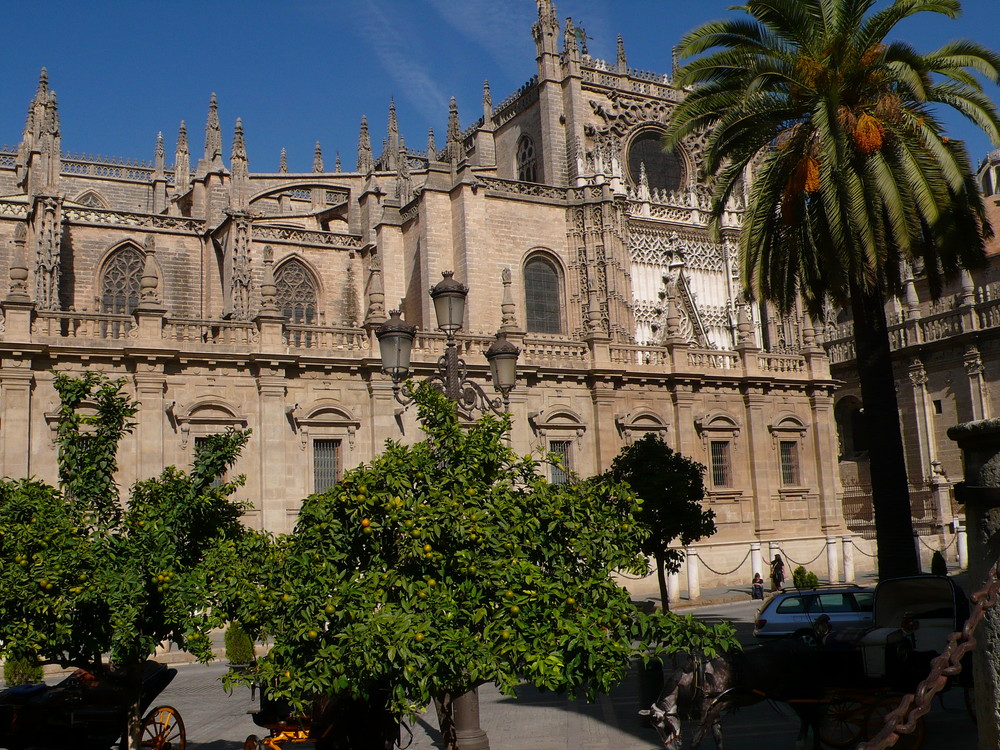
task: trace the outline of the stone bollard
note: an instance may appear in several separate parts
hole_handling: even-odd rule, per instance
[[[828,580],[830,584],[839,583],[839,567],[836,543],[836,539],[833,535],[826,538],[826,546],[828,570]]]
[[[968,548],[966,527],[956,523],[956,543],[959,568],[962,570],[968,570]]]
[[[988,419],[960,424],[948,430],[948,437],[957,442],[964,455],[964,484],[956,488],[956,499],[965,505],[966,522],[969,531],[968,548],[969,585],[973,592],[983,585],[987,573],[1000,554],[1000,419]],[[1000,612],[994,607],[986,610],[977,633],[978,643],[973,653],[973,659],[977,722],[980,750],[996,750],[1000,745],[1000,689]]]
[[[669,572],[667,575],[667,592],[668,602],[670,605],[674,605],[680,601],[680,577],[678,572]]]
[[[852,536],[847,534],[842,537],[842,549],[844,572],[844,583],[855,583],[856,577],[854,563],[854,553]]]
[[[700,598],[700,586],[699,553],[694,547],[686,547],[688,595],[688,599],[692,602]]]
[[[750,557],[752,570],[750,575],[760,574],[763,578],[763,571],[761,557],[761,544],[758,540],[754,542],[751,542],[751,548]]]

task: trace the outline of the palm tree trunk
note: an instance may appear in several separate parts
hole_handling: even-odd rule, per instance
[[[869,452],[877,547],[878,572],[881,579],[920,573],[914,542],[907,474],[884,303],[881,294],[865,291],[852,283],[852,303],[856,357],[865,418],[864,423],[869,433]]]

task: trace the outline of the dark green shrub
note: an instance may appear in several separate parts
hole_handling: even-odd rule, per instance
[[[815,588],[819,583],[818,577],[815,573],[808,571],[802,566],[798,566],[793,572],[793,585],[797,588]]]
[[[4,679],[8,687],[42,682],[43,671],[41,662],[33,657],[22,658],[14,657],[4,661]]]
[[[238,665],[249,664],[254,661],[254,649],[252,639],[238,623],[232,623],[225,631],[225,652],[229,663]]]
[[[931,560],[931,571],[932,575],[943,576],[948,576],[947,564],[944,557],[940,551],[934,550]]]

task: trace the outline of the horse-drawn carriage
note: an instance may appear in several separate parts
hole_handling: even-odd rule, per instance
[[[56,685],[36,684],[9,688],[0,693],[0,746],[8,749],[77,747],[86,750],[106,750],[117,742],[126,730],[129,700],[122,673],[106,668],[96,673],[79,669]],[[140,706],[145,715],[142,728],[142,747],[152,750],[184,750],[186,742],[185,730],[181,717],[174,707],[163,705],[148,710],[150,706],[176,675],[176,670],[149,660],[143,669]]]
[[[788,703],[802,719],[801,740],[811,725],[815,747],[849,748],[880,731],[886,715],[898,705],[902,694],[912,692],[930,671],[930,661],[945,649],[950,635],[961,629],[969,611],[968,598],[948,577],[916,576],[885,580],[876,586],[872,628],[830,631],[828,618],[819,615],[813,623],[817,645],[805,645],[799,638],[776,641],[712,659],[684,658],[667,678],[659,698],[647,713],[666,747],[680,747],[680,718],[687,713],[701,719],[692,747],[696,747],[709,728],[721,743],[720,717],[728,710],[769,699]],[[895,748],[918,748],[923,740],[922,718],[912,734],[901,736]],[[971,685],[971,670],[967,667],[953,680],[963,685]]]

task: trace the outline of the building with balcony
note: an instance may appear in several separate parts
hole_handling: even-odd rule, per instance
[[[246,522],[280,532],[292,529],[302,497],[330,486],[344,470],[373,458],[387,439],[416,440],[420,435],[412,409],[401,408],[381,367],[373,333],[398,301],[406,320],[419,327],[413,355],[415,377],[431,374],[444,347],[426,291],[448,269],[471,287],[459,347],[472,375],[485,382],[489,371],[483,353],[499,329],[521,349],[518,385],[511,395],[515,450],[563,456],[564,467],[551,466],[552,480],[602,471],[629,441],[651,431],[707,467],[708,498],[720,529],[701,554],[719,570],[732,568],[755,542],[778,542],[791,559],[807,559],[846,532],[838,493],[837,438],[830,362],[811,323],[741,303],[735,257],[743,206],[734,201],[724,218],[721,243],[709,240],[707,189],[697,181],[702,139],[689,138],[671,155],[658,147],[671,110],[684,94],[667,75],[630,69],[621,39],[616,61],[595,60],[582,47],[571,18],[560,24],[550,0],[538,0],[537,67],[529,82],[494,106],[488,84],[473,122],[462,125],[453,99],[443,139],[429,132],[423,149],[407,146],[391,103],[382,151],[375,153],[367,120],[362,116],[355,164],[328,166],[317,146],[312,172],[252,171],[239,118],[225,160],[218,102],[211,97],[202,152],[194,159],[183,122],[169,166],[161,136],[151,163],[64,154],[55,96],[43,71],[19,146],[0,153],[0,272],[9,280],[0,305],[0,472],[55,481],[53,371],[74,373],[89,369],[124,378],[140,405],[135,433],[122,447],[121,480],[124,485],[189,461],[198,440],[234,424],[254,431],[235,471],[247,475],[245,495],[254,504]],[[749,582],[748,564],[729,578]]]

